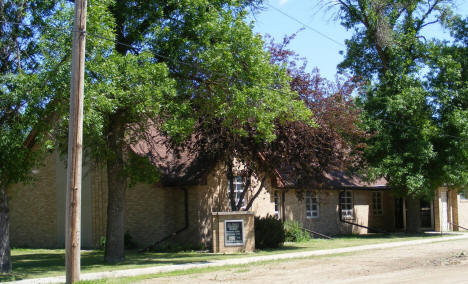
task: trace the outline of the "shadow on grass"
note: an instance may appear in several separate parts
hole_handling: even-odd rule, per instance
[[[242,255],[224,255],[208,253],[188,252],[153,252],[139,253],[135,250],[128,250],[126,253],[126,260],[117,264],[107,264],[104,260],[104,255],[103,251],[82,251],[81,256],[81,268],[84,273],[92,271],[107,271],[119,269],[128,269],[140,266],[163,265],[173,265],[198,262],[202,263],[223,258],[232,257],[238,257]],[[15,254],[13,249],[12,264],[13,262],[13,274],[7,275],[0,275],[0,282],[19,280],[29,278],[47,277],[51,276],[64,275],[65,271],[65,256],[63,250],[50,250],[50,254],[45,250],[25,250],[21,249]],[[441,235],[433,234],[415,234],[394,233],[390,234],[346,235],[334,236],[334,240],[316,239],[312,239],[311,241],[299,243],[289,243],[280,248],[274,249],[266,249],[258,251],[253,255],[294,252],[295,251],[315,249],[329,249],[334,248],[368,244],[378,242],[405,240],[416,238],[435,237]]]
[[[139,253],[136,251],[126,251],[126,259],[122,262],[115,264],[109,264],[104,261],[104,255],[103,251],[81,251],[81,268],[83,272],[88,272],[91,270],[110,270],[132,268],[135,266],[181,264],[197,262],[199,263],[206,262],[217,257],[216,255],[207,253],[192,253],[188,252],[170,253]],[[30,253],[23,253],[19,255],[12,255],[13,274],[0,274],[0,282],[20,280],[26,278],[47,277],[51,276],[64,275],[65,271],[65,253],[34,253],[33,249]]]

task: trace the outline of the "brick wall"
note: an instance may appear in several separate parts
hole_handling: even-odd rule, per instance
[[[339,206],[338,202],[339,198],[339,190],[313,190],[310,192],[318,194],[319,202],[319,218],[306,218],[306,209],[305,192],[302,197],[292,190],[285,193],[285,208],[284,217],[286,221],[296,220],[306,228],[320,233],[332,235],[339,234],[363,234],[367,233],[367,229],[340,222],[339,217]],[[372,200],[372,191],[364,190],[353,190],[354,218],[347,220],[351,222],[366,226],[372,226],[386,230],[392,230],[394,225],[393,199],[388,192],[383,192],[383,212],[382,216],[373,216],[370,207]]]
[[[185,227],[184,187],[188,192],[188,228],[174,237],[173,241],[180,241],[187,245],[210,247],[212,240],[212,227],[211,212],[230,211],[228,195],[228,183],[222,166],[218,165],[206,178],[206,185],[178,187],[164,187],[147,184],[138,184],[132,188],[129,188],[126,194],[125,228],[137,246],[141,247],[150,245],[159,240],[180,230]],[[99,244],[99,240],[105,236],[106,224],[107,194],[107,180],[104,166],[94,166],[92,181],[93,203],[93,238],[96,248]],[[262,216],[274,213],[274,203],[268,192],[264,189],[254,202],[252,209],[256,211],[256,215]],[[253,181],[253,185],[259,186],[258,181]],[[247,199],[251,198],[248,194]]]
[[[36,173],[34,182],[30,184],[17,184],[12,186],[6,191],[9,199],[10,215],[10,241],[12,247],[29,247],[52,248],[57,247],[56,230],[56,189],[55,182],[56,178],[55,163],[56,155],[52,154],[47,156],[42,165],[35,170]]]

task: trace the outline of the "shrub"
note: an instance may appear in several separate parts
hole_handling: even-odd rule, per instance
[[[129,232],[127,231],[124,235],[124,245],[125,249],[134,249],[136,246],[134,242],[133,243],[133,239]]]
[[[103,236],[100,237],[99,245],[99,249],[104,250],[105,248],[106,242],[106,238]]]
[[[285,240],[285,233],[283,223],[275,218],[276,217],[268,215],[263,218],[255,217],[255,223],[254,221],[255,231],[255,246],[260,249],[267,248],[276,248],[281,247]]]
[[[291,242],[301,242],[310,240],[311,238],[309,233],[301,229],[300,224],[296,221],[288,221],[284,223],[285,233],[285,237],[286,241]]]

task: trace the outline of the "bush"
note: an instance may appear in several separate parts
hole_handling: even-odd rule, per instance
[[[105,248],[106,242],[106,238],[103,236],[100,237],[99,245],[99,249],[104,250]]]
[[[285,234],[285,238],[287,242],[302,242],[310,240],[311,238],[309,233],[301,229],[300,224],[296,221],[288,221],[284,223]]]
[[[124,235],[124,245],[125,249],[134,249],[136,246],[134,242],[133,243],[133,239],[129,232],[127,231]]]
[[[255,223],[254,221],[255,231],[255,244],[256,248],[262,249],[267,248],[276,248],[281,247],[285,240],[285,233],[283,223],[275,218],[276,217],[268,215],[263,218],[255,217]]]

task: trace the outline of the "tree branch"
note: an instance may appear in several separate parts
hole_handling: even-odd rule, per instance
[[[265,176],[262,180],[258,190],[257,191],[254,195],[249,201],[245,209],[245,211],[247,211],[252,207],[254,200],[258,197],[261,192],[261,191],[264,187],[265,181],[266,181],[266,177]]]

